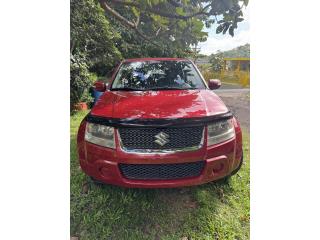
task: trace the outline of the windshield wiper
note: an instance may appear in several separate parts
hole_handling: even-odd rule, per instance
[[[176,87],[164,86],[166,87],[162,87],[146,88],[133,88],[129,87],[119,88],[112,88],[111,91],[144,91],[161,90],[185,90],[198,89],[194,87],[181,88],[183,87]]]
[[[162,87],[148,88],[145,90],[187,90],[196,89],[198,88],[192,87],[185,87],[187,88],[179,87],[175,87],[165,86],[167,87]]]
[[[112,88],[111,91],[145,91],[145,89],[139,88],[123,87],[125,88]]]

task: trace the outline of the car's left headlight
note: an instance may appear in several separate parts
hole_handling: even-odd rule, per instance
[[[85,136],[85,140],[91,143],[110,148],[115,148],[115,144],[114,129],[113,127],[97,124],[87,122],[86,127]]]
[[[208,146],[220,143],[232,138],[235,136],[235,133],[233,124],[232,119],[227,119],[229,120],[221,120],[214,123],[208,125],[207,144]]]

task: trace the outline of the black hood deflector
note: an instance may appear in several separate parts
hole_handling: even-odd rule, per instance
[[[225,113],[211,116],[204,117],[190,118],[186,118],[154,119],[123,119],[109,118],[92,115],[89,113],[86,117],[86,121],[88,122],[116,127],[143,127],[141,128],[150,127],[160,127],[158,128],[167,127],[176,127],[181,126],[185,127],[200,126],[208,124],[217,121],[225,119],[229,119],[233,117],[233,115],[230,111]]]

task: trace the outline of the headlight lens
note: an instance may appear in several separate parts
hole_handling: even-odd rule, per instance
[[[115,144],[114,129],[113,127],[107,126],[91,123],[87,123],[86,125],[85,138],[86,141],[102,146],[111,148],[115,149]]]
[[[208,125],[207,144],[208,146],[223,142],[235,136],[234,127],[231,119],[227,120],[222,120]]]

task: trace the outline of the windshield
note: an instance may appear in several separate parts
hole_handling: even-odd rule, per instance
[[[113,82],[111,90],[138,90],[142,91],[149,90],[159,90],[182,89],[205,89],[205,86],[201,78],[191,62],[185,61],[142,61],[140,62],[129,62],[122,64]]]

